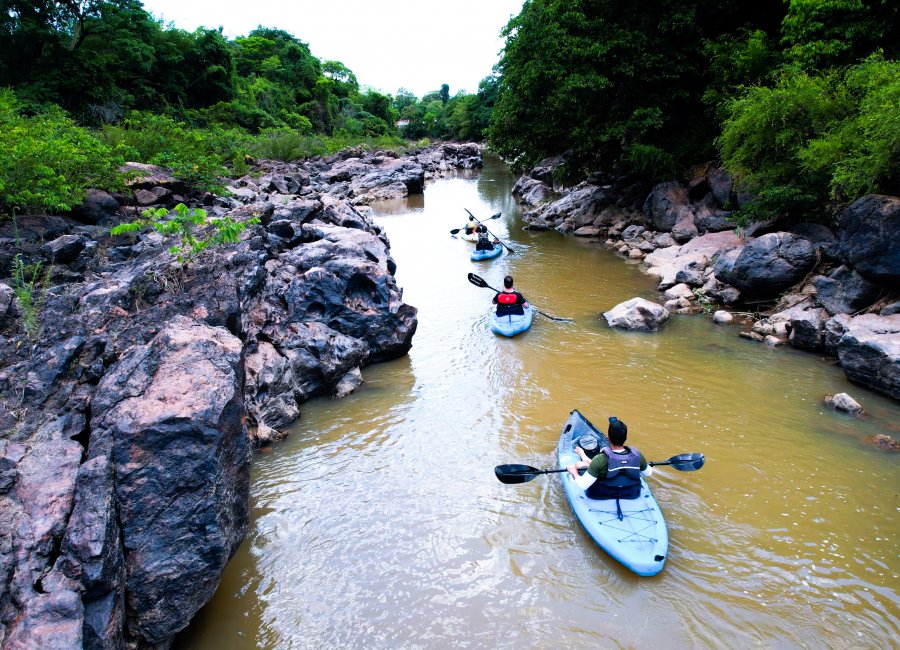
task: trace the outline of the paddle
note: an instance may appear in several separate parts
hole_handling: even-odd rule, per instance
[[[499,243],[511,253],[517,252],[504,243],[485,226],[485,230]],[[467,213],[474,218],[479,224],[483,225],[483,222],[479,221],[474,216],[469,210],[464,208]]]
[[[456,235],[461,231],[465,229],[465,227],[461,228],[451,229],[450,232],[451,235]],[[484,220],[486,221],[489,220],[497,219],[502,215],[499,212]],[[478,221],[476,217],[476,223]]]
[[[494,470],[498,480],[505,484],[518,484],[528,482],[540,475],[545,474],[566,472],[566,469],[543,470],[530,466],[518,464],[497,465]],[[704,465],[705,459],[704,455],[700,453],[687,453],[674,456],[666,461],[651,462],[647,465],[655,466],[669,465],[679,471],[693,471],[698,470]]]
[[[469,272],[467,278],[473,284],[481,288],[488,288],[499,294],[500,292],[486,283],[481,277]],[[550,315],[538,309],[532,304],[532,308],[538,313],[551,320],[562,322],[573,322],[573,319],[563,318]]]

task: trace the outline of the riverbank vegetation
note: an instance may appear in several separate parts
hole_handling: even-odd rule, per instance
[[[550,156],[566,156],[561,172],[573,180],[599,168],[635,174],[653,180],[686,177],[694,166],[713,161],[728,167],[747,191],[758,196],[751,209],[760,214],[824,219],[830,206],[848,202],[868,192],[900,193],[900,128],[900,5],[882,0],[806,0],[650,2],[635,11],[632,4],[615,0],[529,0],[505,28],[506,46],[499,67],[499,90],[489,134],[492,147],[524,169]]]
[[[120,181],[115,171],[124,160],[163,165],[198,189],[221,191],[220,177],[246,173],[248,157],[290,160],[328,154],[350,147],[403,150],[426,138],[479,139],[488,122],[497,86],[486,81],[474,96],[461,92],[452,97],[446,85],[420,99],[401,88],[395,97],[361,87],[354,73],[340,62],[315,58],[306,44],[285,31],[261,26],[246,36],[228,40],[220,30],[200,28],[191,33],[157,21],[135,0],[103,0],[87,3],[40,2],[13,0],[0,16],[0,209],[8,213],[24,211],[64,211],[79,203],[88,187],[115,189]]]

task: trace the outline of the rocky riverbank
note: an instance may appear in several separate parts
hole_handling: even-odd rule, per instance
[[[652,186],[599,173],[572,188],[553,187],[553,160],[520,177],[513,191],[525,207],[524,221],[530,229],[552,229],[592,239],[641,264],[646,272],[658,278],[664,299],[649,324],[643,316],[613,315],[620,320],[637,319],[639,329],[657,329],[670,313],[715,313],[716,323],[736,322],[745,326],[739,335],[772,346],[787,345],[836,358],[850,381],[900,400],[900,197],[873,195],[863,197],[842,211],[835,228],[805,223],[796,224],[774,221],[739,227],[732,218],[733,210],[753,198],[738,193],[727,171],[712,168],[685,184],[673,181]]]
[[[86,202],[68,215],[23,216],[0,227],[0,335],[0,640],[4,648],[61,647],[77,648],[166,647],[216,589],[225,565],[247,532],[251,446],[280,436],[279,430],[299,416],[301,402],[317,395],[344,396],[361,384],[363,366],[407,353],[417,324],[415,308],[403,303],[388,240],[367,215],[368,202],[423,192],[426,180],[448,169],[481,167],[479,146],[445,144],[406,156],[348,151],[333,157],[293,163],[255,161],[251,175],[231,181],[230,196],[199,195],[162,169],[131,164],[138,176],[122,196],[92,190]],[[154,231],[110,237],[110,227],[135,218],[144,208],[171,207],[182,202],[239,222],[254,218],[238,244],[208,250],[185,266],[168,251],[171,243]],[[12,275],[15,257],[30,269],[52,267],[49,290],[41,301],[39,281],[33,297],[40,303],[36,325],[24,327],[29,307],[14,295]]]

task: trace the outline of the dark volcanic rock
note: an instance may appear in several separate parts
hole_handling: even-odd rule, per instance
[[[879,297],[882,290],[879,285],[868,280],[845,266],[840,266],[828,276],[819,276],[814,279],[819,303],[832,314],[846,313],[852,314],[872,305]]]
[[[90,446],[91,457],[108,457],[113,464],[124,551],[129,634],[146,644],[165,643],[186,626],[194,613],[212,597],[224,567],[248,531],[250,451],[243,422],[243,365],[241,341],[225,330],[206,326],[179,316],[170,321],[152,341],[123,357],[101,381],[93,402],[95,427]]]
[[[771,296],[798,283],[813,267],[817,260],[814,247],[810,241],[784,232],[766,234],[748,243],[733,261],[725,256],[720,257],[715,266],[715,273],[718,279],[734,286],[747,296]]]
[[[891,282],[896,283],[900,282],[900,197],[877,195],[868,195],[854,202],[841,214],[840,229],[840,246],[842,257],[848,265],[867,278],[887,283]]]
[[[872,314],[866,314],[852,319],[846,324],[846,329],[837,346],[838,356],[845,373],[850,380],[889,395],[896,399],[900,399],[900,314],[886,317]]]
[[[655,186],[647,198],[643,208],[652,228],[659,231],[671,231],[683,214],[690,211],[687,191],[678,181],[669,181]]]
[[[88,189],[83,203],[72,210],[72,216],[80,221],[89,224],[96,224],[102,220],[114,217],[119,209],[119,202],[111,195],[104,191],[96,189]]]

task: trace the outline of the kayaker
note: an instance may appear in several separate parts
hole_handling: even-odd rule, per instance
[[[528,307],[528,303],[522,294],[515,290],[512,276],[508,275],[504,277],[504,289],[493,297],[493,303],[497,305],[496,316],[520,315],[524,315],[524,309]]]
[[[645,458],[637,449],[625,445],[627,434],[627,425],[615,417],[610,417],[608,431],[610,446],[602,449],[592,460],[579,445],[574,448],[581,459],[566,468],[580,487],[585,490],[587,497],[595,499],[631,499],[638,498],[640,494],[640,476],[651,476],[652,470]],[[587,471],[583,475],[578,472],[586,467]]]
[[[495,239],[493,243],[489,238],[486,227],[482,224],[478,224],[476,227],[476,231],[478,234],[478,239],[475,248],[476,251],[486,250],[493,250],[494,246],[500,242]]]
[[[475,232],[477,225],[475,217],[470,215],[468,223],[465,226],[465,234],[470,235]]]

